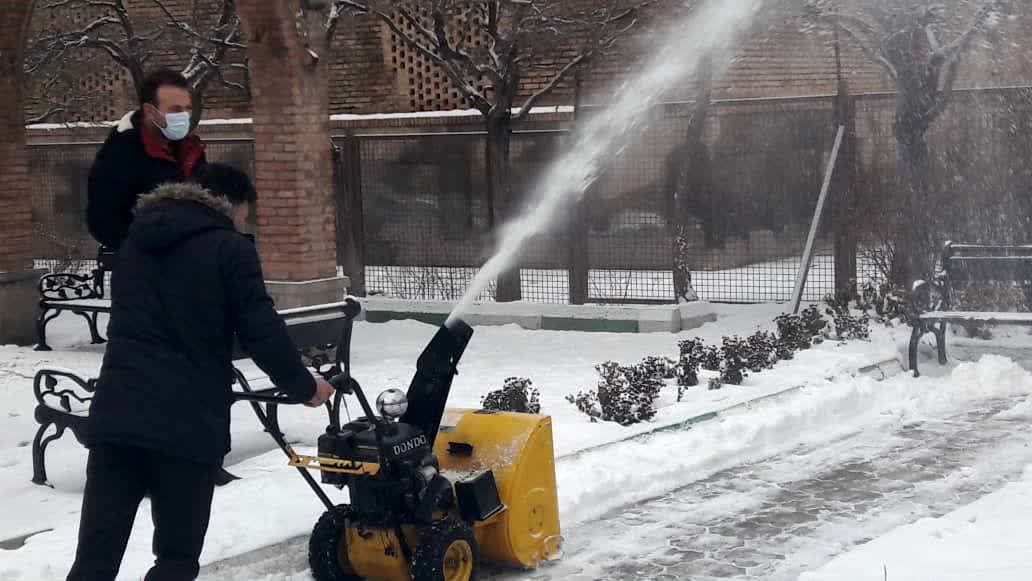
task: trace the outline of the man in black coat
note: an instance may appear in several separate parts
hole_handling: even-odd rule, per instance
[[[87,444],[90,449],[77,556],[68,580],[108,581],[116,578],[140,500],[149,494],[152,506],[156,562],[145,581],[195,579],[208,522],[216,473],[230,447],[230,412],[234,337],[273,383],[295,400],[317,408],[334,392],[330,385],[306,370],[266,289],[254,242],[238,232],[256,195],[248,176],[229,166],[210,164],[199,174],[198,183],[166,184],[139,199],[136,217],[119,252],[119,266],[113,277],[109,340],[90,413]]]
[[[146,77],[140,92],[140,109],[123,117],[98,152],[88,178],[87,224],[94,239],[108,248],[117,249],[127,235],[137,199],[163,183],[185,181],[206,164],[203,142],[191,131],[192,100],[189,83],[181,74],[168,70],[160,70]]]

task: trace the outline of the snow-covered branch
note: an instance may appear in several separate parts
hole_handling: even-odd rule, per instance
[[[72,12],[87,8],[96,15],[88,24],[43,32],[28,43],[23,68],[39,91],[54,79],[61,79],[66,90],[58,92],[65,101],[73,100],[77,81],[87,70],[81,65],[90,53],[99,54],[127,71],[137,91],[144,78],[147,64],[157,43],[163,39],[175,46],[185,46],[190,56],[182,71],[194,87],[202,92],[210,79],[217,79],[224,85],[239,90],[247,90],[245,85],[225,78],[223,72],[237,69],[231,66],[245,59],[241,35],[241,27],[234,0],[221,0],[221,10],[215,23],[205,26],[194,22],[162,0],[150,0],[158,9],[158,14],[129,10],[127,0],[56,0],[43,5],[40,9],[53,11],[56,17],[54,21],[64,26],[76,22]],[[73,107],[54,102],[42,113],[48,117],[73,113]]]

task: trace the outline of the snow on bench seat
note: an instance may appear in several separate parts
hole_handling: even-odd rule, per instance
[[[1000,324],[1032,325],[1032,313],[1000,312],[958,311],[933,311],[919,315],[920,320],[952,322],[975,321],[985,321]]]

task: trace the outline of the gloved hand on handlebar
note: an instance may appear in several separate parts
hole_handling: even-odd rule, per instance
[[[333,396],[335,391],[333,386],[328,382],[321,378],[316,378],[316,392],[312,399],[304,405],[309,407],[316,408],[323,405]]]

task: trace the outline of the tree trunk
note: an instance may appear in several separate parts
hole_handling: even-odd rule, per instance
[[[516,205],[512,197],[511,166],[510,150],[511,142],[511,119],[508,107],[497,107],[501,112],[487,120],[487,139],[486,148],[489,224],[496,240],[500,240],[500,228],[511,218]],[[518,262],[509,270],[500,275],[497,282],[496,297],[497,302],[509,302],[522,300],[521,280]]]
[[[674,247],[673,281],[676,299],[678,303],[699,301],[699,297],[692,284],[690,253],[693,247],[691,240],[691,231],[693,219],[693,210],[706,212],[706,246],[714,244],[714,226],[712,222],[713,213],[709,208],[710,191],[712,183],[710,156],[708,148],[703,139],[711,102],[712,80],[712,56],[706,55],[700,61],[698,77],[700,89],[692,116],[688,124],[685,142],[682,146],[682,154],[674,158],[673,167],[667,169],[675,175],[671,194],[673,199]]]
[[[891,277],[893,283],[908,288],[916,280],[928,277],[933,269],[936,250],[935,211],[931,204],[934,195],[935,179],[930,150],[927,141],[927,124],[911,113],[912,108],[903,103],[897,118],[895,129],[898,150],[900,185],[895,207],[896,227],[896,246],[893,259]]]

